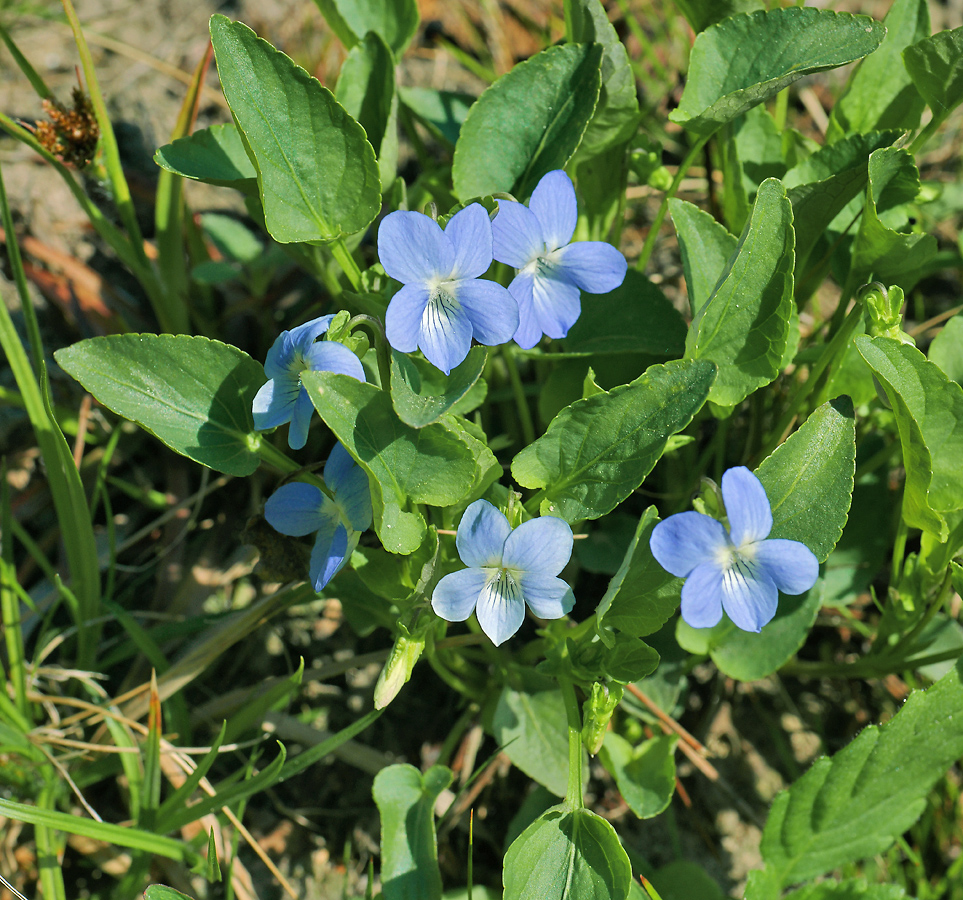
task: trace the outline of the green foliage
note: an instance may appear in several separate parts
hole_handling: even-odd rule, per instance
[[[461,128],[452,166],[453,192],[461,200],[502,192],[512,192],[518,200],[526,200],[544,173],[564,167],[572,157],[595,110],[600,92],[602,47],[594,45],[568,44],[547,49],[517,66],[486,90],[470,110]]]
[[[542,515],[557,515],[571,522],[597,518],[611,511],[640,484],[663,452],[668,438],[685,427],[704,403],[716,373],[714,364],[701,360],[687,360],[652,366],[634,382],[571,404],[552,421],[545,435],[514,457],[511,474],[520,485],[540,489]]]
[[[848,134],[893,128],[910,129],[918,127],[923,106],[923,100],[902,63],[901,55],[906,47],[928,36],[930,32],[929,11],[926,0],[895,0],[883,21],[886,33],[878,49],[862,61],[848,83],[845,91],[833,108],[827,133],[827,141],[831,143]]]
[[[906,482],[903,499],[903,517],[910,526],[924,529],[946,541],[949,531],[946,513],[963,507],[963,390],[957,382],[950,381],[937,365],[928,361],[914,346],[886,337],[869,338],[863,335],[855,340],[860,353],[879,381],[896,416],[906,473]]]
[[[691,54],[687,84],[678,108],[669,115],[670,119],[697,134],[708,135],[807,74],[840,66],[862,58],[877,49],[885,33],[883,27],[868,17],[806,8],[791,8],[756,12],[725,19],[698,35]],[[749,46],[759,49],[754,53],[742,52]]]
[[[671,198],[669,207],[677,233],[691,311],[694,315],[706,305],[738,246],[738,240],[710,215],[686,201]]]
[[[851,861],[882,852],[920,816],[932,786],[963,753],[963,718],[958,714],[963,700],[963,665],[959,664],[927,691],[914,693],[891,721],[881,727],[870,726],[834,757],[818,759],[795,784],[775,797],[762,838],[763,871],[752,873],[746,892],[747,900],[777,898],[782,887],[826,873]]]
[[[217,185],[223,185],[247,189],[247,182],[253,183],[257,177],[257,172],[244,147],[243,141],[236,127],[232,123],[212,126],[176,140],[159,148],[154,155],[155,162],[164,169],[184,177]]]
[[[397,764],[382,770],[374,780],[373,795],[381,816],[381,879],[384,900],[440,900],[442,891],[441,876],[438,867],[436,838],[434,824],[434,806],[438,797],[451,783],[453,772],[444,766],[434,766],[423,775],[414,766]]]
[[[374,32],[399,56],[404,52],[418,27],[419,17],[416,0],[314,0],[332,29],[346,47],[351,48],[364,39],[368,32]]]
[[[549,810],[524,831],[508,850],[504,864],[504,900],[525,900],[534,896],[547,900],[624,900],[628,895],[631,873],[629,861],[611,824],[587,809],[570,810],[563,805]]]
[[[428,362],[392,350],[391,357],[391,397],[393,408],[403,422],[414,428],[421,428],[437,421],[456,406],[477,383],[485,367],[488,351],[482,347],[475,347],[469,353],[465,360],[446,376]]]
[[[387,393],[348,376],[323,372],[306,372],[302,380],[319,415],[355,460],[367,473],[371,484],[375,529],[385,548],[391,552],[409,554],[421,545],[426,529],[424,516],[413,504],[448,506],[461,501],[473,487],[477,463],[471,447],[454,430],[439,422],[415,430],[398,418]]]
[[[720,368],[708,398],[718,406],[730,409],[759,387],[771,382],[778,373],[787,345],[791,321],[794,253],[791,207],[781,183],[769,178],[759,189],[750,220],[707,302],[696,312],[686,340],[686,359],[711,361]]]
[[[319,82],[244,25],[215,14],[211,20],[211,32],[222,88],[246,147],[258,173],[258,187],[267,230],[279,243],[329,241],[363,230],[380,209],[380,184],[374,152],[361,127]],[[255,82],[260,87],[256,93],[249,89]]]
[[[606,629],[613,628],[636,637],[643,637],[658,631],[676,609],[679,603],[682,580],[670,574],[655,561],[648,544],[652,531],[659,519],[654,507],[649,507],[642,515],[623,560],[596,609],[596,616],[600,637],[608,642]]]
[[[681,11],[693,29],[697,33],[733,15],[763,8],[762,0],[675,0],[675,4]]]
[[[943,118],[963,101],[963,27],[926,37],[904,50],[903,55],[905,66],[916,87],[936,116]]]
[[[606,734],[599,756],[602,763],[613,776],[623,797],[635,815],[642,819],[654,817],[666,809],[675,790],[676,774],[674,750],[679,738],[674,735],[651,738],[634,747],[613,730]]]
[[[856,285],[870,278],[888,284],[897,284],[907,290],[913,287],[922,275],[925,266],[936,253],[936,239],[931,235],[919,233],[905,234],[897,231],[887,225],[881,213],[915,199],[919,191],[919,173],[908,151],[892,148],[885,148],[873,152],[869,158],[866,203],[855,242],[848,285]]]
[[[339,75],[336,92],[337,100],[362,127],[378,159],[380,181],[383,186],[390,185],[395,176],[398,156],[398,98],[395,82],[394,59],[391,49],[377,32],[370,31],[351,49]]]
[[[621,286],[607,294],[583,297],[583,314],[570,330],[565,340],[565,352],[588,355],[626,353],[642,353],[673,358],[681,356],[684,349],[686,329],[684,320],[658,287],[637,271],[629,270]]]
[[[520,687],[504,686],[492,718],[492,733],[499,745],[518,768],[559,797],[565,796],[568,776],[567,731],[566,711],[561,693],[551,681],[534,675],[525,675]]]
[[[228,344],[199,337],[144,334],[129,334],[89,339],[55,352],[57,363],[108,408],[148,430],[175,451],[213,469],[237,476],[250,475],[259,465],[257,450],[260,440],[253,427],[252,400],[265,379],[262,367],[244,352]]]

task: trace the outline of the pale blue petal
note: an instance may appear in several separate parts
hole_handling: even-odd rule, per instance
[[[598,294],[607,293],[622,284],[627,268],[626,259],[615,247],[603,242],[588,241],[572,243],[556,251],[553,255],[569,278],[585,292]]]
[[[405,284],[426,281],[435,277],[449,278],[455,261],[455,253],[450,240],[435,221],[422,213],[411,211],[395,211],[386,216],[379,227],[378,238],[378,253],[380,262],[389,276]]]
[[[425,307],[422,317],[419,346],[426,358],[447,375],[451,370],[465,359],[471,346],[472,332],[472,325],[465,311],[453,296],[443,291],[437,291]]]
[[[493,244],[493,255],[496,260],[519,269],[523,268],[544,253],[544,241],[537,216],[530,209],[515,201],[499,200],[499,211],[492,222]]]
[[[346,449],[340,442],[336,442],[329,454],[323,470],[323,475],[326,485],[335,493],[339,492],[346,484],[357,467],[355,462]]]
[[[722,604],[726,613],[736,626],[746,631],[757,632],[775,616],[778,602],[778,591],[776,585],[762,567],[738,557],[723,574],[722,585]]]
[[[372,526],[372,508],[368,477],[364,470],[356,464],[342,445],[338,442],[331,452],[324,468],[324,481],[334,494],[337,503],[354,532],[363,532]]]
[[[768,539],[752,546],[753,557],[760,567],[772,580],[780,591],[793,595],[800,594],[812,588],[819,576],[819,562],[810,549],[801,542],[785,539]]]
[[[548,575],[526,573],[518,579],[525,601],[536,616],[545,619],[558,619],[569,613],[575,605],[575,598],[570,586],[560,578]]]
[[[318,532],[311,554],[309,570],[309,576],[316,592],[320,591],[344,565],[348,557],[348,534],[343,524],[330,521]]]
[[[253,416],[255,428],[260,431],[276,427],[290,420],[294,412],[296,402],[301,390],[299,378],[286,373],[267,382],[258,390],[252,405]]]
[[[764,488],[759,480],[748,468],[740,466],[728,469],[723,475],[721,481],[721,489],[728,519],[732,541],[737,546],[763,540],[768,536],[772,527],[772,515],[770,503]]]
[[[485,500],[476,500],[466,508],[458,527],[456,537],[456,547],[461,559],[467,566],[478,567],[496,567],[502,565],[502,555],[506,540],[512,531],[507,518],[489,502]]]
[[[288,444],[291,449],[301,449],[305,446],[310,425],[311,418],[314,411],[314,407],[306,390],[302,388],[294,405],[288,436]]]
[[[432,595],[432,608],[438,616],[448,621],[463,621],[469,617],[475,608],[480,593],[484,590],[489,578],[488,574],[479,568],[468,568],[445,576],[439,581]]]
[[[718,552],[728,550],[729,542],[725,529],[720,522],[706,515],[691,510],[670,516],[656,525],[650,538],[650,548],[655,558],[664,569],[679,577],[686,577],[699,565],[715,559]]]
[[[505,542],[502,557],[502,565],[523,572],[554,576],[558,575],[570,559],[573,546],[573,533],[568,523],[558,517],[542,516],[527,521],[515,528]]]
[[[506,288],[494,282],[485,280],[464,280],[456,283],[455,295],[471,324],[473,336],[479,343],[489,346],[493,346],[510,341],[515,333],[518,325],[518,309],[516,301]]]
[[[422,320],[429,298],[429,290],[421,284],[409,284],[400,289],[392,298],[386,311],[385,319],[387,340],[392,347],[401,352],[409,353],[417,350],[422,335]]]
[[[290,340],[294,349],[302,354],[306,354],[317,338],[326,332],[334,316],[326,315],[315,319],[298,326],[290,331]]]
[[[713,562],[705,562],[692,570],[681,590],[681,615],[683,620],[693,628],[707,628],[718,624],[722,617],[722,570]]]
[[[264,365],[265,374],[271,379],[282,377],[290,373],[291,365],[293,361],[294,348],[288,331],[283,331],[276,338],[267,354]]]
[[[330,517],[330,511],[325,508],[331,502],[317,486],[299,482],[291,482],[281,486],[266,501],[264,509],[264,517],[275,530],[288,536],[302,536],[318,530],[326,519]]]
[[[372,508],[369,484],[367,474],[359,467],[355,467],[335,496],[338,504],[353,530],[360,532],[366,531],[372,525]]]
[[[498,577],[491,579],[479,594],[476,609],[476,617],[483,632],[498,646],[516,633],[524,620],[525,612],[525,604],[520,587],[514,579],[505,573],[501,573]]]
[[[577,203],[574,187],[570,178],[563,170],[555,170],[548,173],[540,180],[533,193],[529,202],[529,208],[537,215],[547,251],[551,251],[568,244],[571,240],[575,230],[577,219]]]
[[[519,322],[518,327],[513,337],[514,341],[523,349],[530,349],[538,343],[544,333],[536,315],[533,297],[534,274],[528,270],[522,270],[513,280],[509,286],[509,290],[518,305]]]
[[[479,203],[472,203],[451,217],[445,228],[445,234],[450,240],[454,249],[455,259],[451,274],[452,280],[477,278],[485,273],[492,264],[492,225],[487,211]]]
[[[304,360],[311,371],[326,371],[348,375],[360,381],[366,381],[362,364],[354,352],[341,343],[333,341],[323,341],[314,344],[309,348]]]
[[[537,271],[533,280],[533,302],[534,314],[542,332],[552,338],[565,338],[570,327],[577,321],[581,312],[581,296],[579,288],[566,277],[563,272],[545,266]]]

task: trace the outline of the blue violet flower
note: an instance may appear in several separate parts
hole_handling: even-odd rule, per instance
[[[310,579],[315,591],[320,591],[343,566],[357,545],[360,534],[372,525],[372,509],[367,475],[352,459],[339,442],[332,450],[323,470],[324,481],[331,494],[327,495],[316,485],[293,481],[283,485],[265,502],[264,517],[275,530],[288,536],[301,536],[317,532],[310,560]]]
[[[310,421],[314,408],[307,391],[301,384],[300,376],[303,371],[329,371],[351,376],[361,381],[366,381],[361,362],[355,354],[342,344],[332,341],[315,342],[318,337],[327,331],[333,316],[328,315],[315,319],[279,335],[268,352],[264,366],[265,373],[270,380],[258,390],[253,403],[254,427],[261,432],[290,421],[288,444],[291,449],[302,449],[306,442]]]
[[[562,519],[545,516],[526,521],[513,530],[505,516],[486,500],[477,500],[467,507],[457,530],[456,545],[460,558],[469,568],[446,575],[440,580],[433,593],[431,606],[440,617],[449,621],[464,621],[475,610],[480,627],[495,645],[500,645],[517,631],[524,620],[526,603],[537,617],[554,620],[565,615],[574,607],[575,598],[569,585],[557,576],[572,556],[573,536],[570,526]]]
[[[693,628],[711,628],[721,620],[723,609],[738,628],[757,633],[776,615],[779,591],[792,595],[804,593],[814,585],[818,577],[818,561],[810,549],[800,542],[786,539],[767,539],[773,523],[771,506],[763,486],[757,477],[745,466],[726,470],[721,481],[721,489],[730,528],[709,516],[693,511],[672,515],[654,527],[650,540],[650,548],[656,560],[672,574],[686,579],[681,592],[681,616]]]
[[[609,292],[622,284],[628,263],[616,248],[604,242],[590,241],[571,243],[577,220],[577,203],[572,181],[563,170],[555,170],[544,175],[533,192],[527,207],[517,202],[500,200],[498,213],[492,223],[494,258],[517,269],[517,275],[508,287],[519,308],[519,324],[513,340],[525,350],[534,347],[544,334],[552,338],[564,338],[581,313],[580,291],[599,294]]]
[[[378,235],[378,255],[385,272],[404,286],[390,300],[386,315],[386,337],[392,347],[402,352],[413,352],[419,348],[431,363],[447,374],[467,357],[473,338],[482,344],[492,346],[510,341],[518,326],[518,308],[509,291],[494,282],[480,279],[492,263],[492,227],[487,211],[479,204],[473,203],[451,217],[444,230],[430,217],[415,211],[393,211],[382,221]]]

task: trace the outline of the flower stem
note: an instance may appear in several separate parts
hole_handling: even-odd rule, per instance
[[[514,358],[513,347],[509,344],[504,344],[500,351],[507,369],[519,417],[524,445],[527,446],[534,442],[536,438],[533,421],[521,378]]]
[[[565,801],[567,807],[572,810],[583,809],[582,772],[582,759],[581,716],[573,683],[565,678],[560,678],[559,682],[565,705],[568,724],[569,770],[567,791]]]
[[[822,375],[835,357],[843,352],[858,324],[862,314],[862,306],[858,302],[849,313],[844,321],[817,361],[811,368],[806,380],[798,384],[795,392],[787,405],[784,415],[770,434],[768,442],[762,454],[766,456],[773,451],[780,442],[783,434],[787,431],[798,414],[803,403],[819,382]]]
[[[354,291],[357,292],[361,290],[361,271],[357,263],[345,244],[343,238],[339,238],[330,245],[333,257],[338,262],[351,284]]]
[[[656,240],[668,209],[669,200],[675,196],[684,177],[689,168],[708,140],[711,135],[704,135],[697,139],[680,165],[672,182],[664,197],[661,205],[651,226],[636,266],[637,271],[644,272],[653,251]]]

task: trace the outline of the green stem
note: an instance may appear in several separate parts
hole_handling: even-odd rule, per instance
[[[903,672],[910,668],[916,670],[923,667],[950,660],[957,660],[961,655],[961,649],[957,647],[913,659],[910,666],[905,656],[895,659],[890,655],[864,658],[853,663],[845,664],[813,662],[793,660],[779,669],[779,674],[784,676],[820,678],[827,677],[837,677],[851,679],[882,678],[888,675]]]
[[[560,678],[559,682],[566,710],[568,727],[569,768],[568,783],[565,801],[566,806],[572,811],[583,808],[582,761],[581,715],[573,683],[565,678]]]
[[[904,518],[900,516],[897,526],[897,532],[894,544],[893,556],[891,562],[890,585],[895,588],[899,583],[905,551],[905,548],[908,535],[908,528]]]
[[[525,395],[524,388],[512,351],[512,345],[504,344],[499,350],[505,363],[519,416],[524,446],[532,444],[536,438],[535,431],[530,409]]]
[[[651,255],[663,221],[667,212],[669,200],[674,197],[686,173],[708,140],[711,135],[703,135],[697,139],[680,165],[651,226],[636,266],[637,271],[644,272]]]
[[[333,257],[338,262],[351,284],[353,291],[359,292],[362,286],[361,271],[357,263],[345,244],[343,238],[339,238],[330,245],[330,247]]]
[[[914,155],[919,152],[931,137],[936,133],[947,117],[948,113],[942,113],[938,114],[934,113],[933,117],[929,123],[922,129],[913,141],[908,150],[910,154]]]
[[[858,302],[849,313],[841,326],[811,369],[806,380],[799,383],[782,417],[771,433],[762,455],[766,456],[773,451],[798,414],[803,404],[819,382],[822,375],[834,358],[844,350],[857,326],[862,314],[862,307]],[[821,393],[825,393],[825,386]]]

